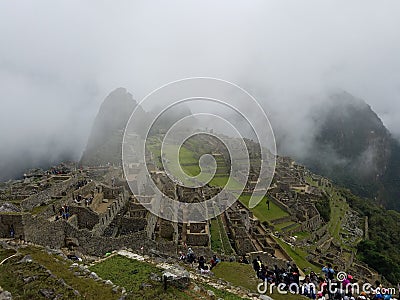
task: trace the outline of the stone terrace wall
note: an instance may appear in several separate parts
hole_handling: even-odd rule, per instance
[[[116,195],[116,198],[109,207],[109,209],[103,213],[99,214],[99,222],[94,227],[94,231],[98,235],[102,235],[107,226],[113,221],[115,217],[119,212],[126,204],[127,200],[129,199],[126,195],[126,193],[121,193],[118,195]]]
[[[66,221],[61,220],[53,222],[47,220],[40,217],[35,217],[27,214],[24,218],[24,229],[25,235],[24,239],[33,243],[57,249],[64,246],[65,238],[64,228],[65,228]]]
[[[94,181],[90,181],[92,182],[89,182],[85,185],[78,189],[73,192],[73,197],[76,197],[78,195],[82,195],[84,198],[87,195],[92,193],[96,186],[96,183]]]
[[[73,185],[79,180],[79,176],[74,176],[67,180],[60,182],[55,183],[50,187],[47,189],[43,191],[33,195],[27,198],[21,202],[21,206],[23,210],[31,211],[34,207],[44,203],[48,204],[52,199],[52,196],[60,195],[63,191],[65,191]]]
[[[120,221],[120,230],[119,234],[124,235],[140,231],[144,231],[146,230],[147,220],[145,219],[134,218],[122,217]]]
[[[27,214],[23,217],[24,229],[24,238],[26,241],[56,249],[64,247],[66,238],[75,238],[79,244],[78,250],[85,254],[102,256],[107,252],[124,248],[130,248],[136,251],[141,251],[142,246],[145,253],[150,253],[151,250],[156,250],[171,256],[176,256],[177,252],[176,244],[169,242],[161,242],[157,243],[148,239],[145,231],[139,232],[124,236],[114,238],[98,236],[86,229],[79,229],[64,220],[60,220],[55,222],[51,222],[45,219],[38,217],[33,217]]]
[[[76,215],[78,220],[78,228],[87,228],[91,230],[92,230],[95,225],[99,223],[99,215],[93,211],[89,208],[85,207],[74,206],[70,206],[70,211],[72,215]]]
[[[188,234],[187,235],[187,242],[186,240],[187,245],[192,246],[201,246],[208,247],[209,243],[209,235],[205,233],[190,233]]]
[[[289,213],[290,214],[291,214],[291,210],[287,205],[283,203],[274,196],[270,195],[268,195],[270,198],[274,203],[275,204],[283,210]]]
[[[0,214],[0,238],[10,238],[10,234],[11,224],[14,228],[14,236],[18,238],[21,234],[23,239],[24,235],[24,229],[23,218],[24,214],[22,213],[4,213]]]

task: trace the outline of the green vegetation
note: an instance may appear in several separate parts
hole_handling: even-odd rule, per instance
[[[199,159],[202,155],[210,152],[203,149],[198,149],[200,146],[200,141],[194,141],[194,139],[187,140],[178,150],[178,146],[170,145],[165,145],[163,150],[167,156],[177,152],[179,150],[179,165],[177,164],[168,163],[168,168],[170,172],[176,176],[177,174],[181,174],[180,167],[190,177],[198,176],[200,174]],[[214,156],[217,163],[217,168],[216,173],[209,182],[210,187],[211,186],[224,188],[227,184],[227,190],[242,190],[243,185],[233,178],[230,178],[229,173],[229,169],[225,161],[221,155]],[[161,140],[157,137],[153,136],[147,141],[146,145],[150,152],[152,152],[156,161],[156,165],[160,168],[162,168],[161,157]],[[203,170],[203,174],[199,178],[199,180],[206,182],[212,174],[207,172],[207,170]],[[183,176],[182,176],[178,178],[184,183],[191,180]],[[199,153],[198,153],[190,149],[197,149]]]
[[[320,200],[315,203],[315,206],[316,208],[319,212],[321,217],[325,222],[329,222],[331,217],[331,210],[330,199],[325,194]]]
[[[235,254],[234,253],[234,252],[229,241],[229,239],[224,228],[221,218],[221,216],[219,216],[214,219],[211,220],[210,232],[211,234],[211,247],[213,251],[227,255]]]
[[[270,201],[270,208],[268,211],[267,200],[268,199],[265,195],[262,200],[257,206],[252,209],[251,210],[256,217],[262,222],[266,221],[268,222],[285,217],[288,217],[289,215],[286,211],[282,209],[271,200]],[[242,194],[239,198],[240,202],[243,204],[247,207],[249,207],[250,195],[246,194]]]
[[[189,291],[183,291],[169,285],[166,291],[164,291],[162,282],[152,281],[150,279],[150,275],[153,274],[161,275],[161,270],[150,264],[145,262],[141,262],[118,255],[109,258],[89,268],[103,279],[110,280],[117,285],[125,287],[128,293],[128,297],[126,299],[175,299],[192,299]],[[149,285],[149,287],[142,287],[142,284]]]
[[[340,233],[342,229],[342,219],[348,210],[349,206],[345,199],[341,195],[338,191],[333,189],[329,189],[329,205],[331,213],[330,214],[330,219],[328,225],[328,230],[331,235],[338,241],[340,241]]]
[[[14,250],[10,249],[6,249],[0,248],[0,262],[4,259],[5,259],[10,256],[16,253]]]
[[[369,240],[363,241],[358,244],[358,258],[366,263],[385,277],[389,281],[393,284],[397,284],[400,280],[400,251],[399,247],[400,243],[400,213],[395,211],[387,210],[377,205],[373,200],[365,199],[356,196],[347,190],[342,189],[341,193],[347,200],[351,207],[360,213],[363,217],[368,217],[369,229]]]
[[[66,299],[77,299],[83,297],[87,299],[118,299],[117,295],[113,293],[110,287],[90,279],[77,277],[73,273],[73,271],[69,270],[70,262],[65,261],[62,257],[46,253],[42,249],[34,247],[20,249],[20,255],[9,260],[0,267],[0,281],[2,287],[12,293],[15,299],[35,299],[39,298],[39,291],[42,289],[48,289],[54,291],[54,295],[61,294]],[[33,262],[17,263],[27,254],[31,255]],[[73,291],[65,288],[60,281],[61,278],[67,284],[72,287]],[[0,251],[2,257],[11,253],[7,250]],[[31,277],[32,281],[24,283],[24,279]],[[75,289],[82,296],[78,297],[74,292]],[[54,276],[50,276],[46,269],[50,270]]]
[[[296,236],[298,240],[303,240],[309,238],[311,236],[310,232],[302,231],[300,232],[296,232],[295,235]]]
[[[40,205],[35,207],[34,207],[31,212],[32,215],[36,215],[41,213],[46,210],[47,206],[48,205]]]
[[[256,278],[254,270],[250,264],[242,264],[235,262],[220,262],[213,270],[215,276],[233,284],[233,285],[242,287],[247,289],[253,292],[257,292],[257,285],[262,282]],[[279,294],[275,288],[274,292],[271,296],[276,300],[291,300],[308,299],[299,295],[285,294],[287,295]],[[224,296],[223,299],[233,300],[241,298],[234,295],[233,299],[232,296]],[[270,294],[268,289],[267,295],[271,295]],[[216,294],[217,297],[222,297],[217,294]]]
[[[151,273],[159,274],[160,276],[161,271],[157,268],[147,263],[142,262],[131,259],[118,255],[108,258],[102,262],[90,267],[90,270],[98,274],[101,278],[110,280],[114,283],[121,286],[125,287],[127,291],[136,292],[140,290],[140,284],[143,282],[148,282]]]
[[[316,272],[316,273],[320,272],[320,268],[312,264],[306,260],[307,253],[303,250],[298,247],[293,247],[281,240],[281,239],[274,237],[274,239],[285,251],[293,260],[299,268],[303,270],[306,269],[310,269]]]
[[[288,228],[293,229],[299,227],[297,226],[301,226],[299,224],[292,221],[290,221],[281,223],[275,225],[275,228],[279,230],[285,230],[283,229]]]
[[[250,264],[243,264],[235,262],[220,262],[212,271],[214,272],[215,276],[231,283],[236,286],[240,286],[249,290],[253,291],[257,291],[257,285],[259,284],[259,280],[256,278],[254,270]]]

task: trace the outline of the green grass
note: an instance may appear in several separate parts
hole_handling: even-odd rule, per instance
[[[307,268],[310,268],[317,273],[319,273],[320,272],[320,268],[312,264],[306,260],[307,253],[303,250],[298,247],[292,247],[280,239],[275,237],[274,238],[274,239],[286,252],[301,270],[303,270]]]
[[[305,176],[306,183],[307,182],[310,186],[319,187],[319,185],[317,181],[314,181],[310,175],[309,175]]]
[[[340,241],[340,234],[342,226],[341,222],[346,212],[349,208],[348,204],[345,200],[341,198],[337,192],[336,190],[330,189],[330,203],[331,211],[330,220],[328,224],[328,230],[331,235],[338,241]]]
[[[275,228],[279,230],[283,230],[286,227],[297,224],[298,225],[291,228],[291,229],[295,228],[299,226],[300,225],[292,221],[287,221],[289,222],[285,222],[275,225]]]
[[[162,283],[157,281],[151,281],[149,276],[153,273],[159,275],[163,274],[161,270],[151,264],[131,259],[118,255],[109,258],[89,268],[103,279],[109,280],[118,285],[126,288],[128,295],[127,299],[188,299],[188,300],[193,298],[189,291],[183,291],[169,285],[166,291],[164,291]],[[142,283],[151,285],[151,287],[143,288],[141,287]]]
[[[180,174],[180,167],[190,177],[198,176],[200,174],[199,159],[199,155],[193,151],[182,145],[179,150],[179,162],[180,166],[170,163],[168,165],[169,171],[174,175]],[[226,165],[225,160],[220,156],[215,157],[217,164],[216,176],[213,177],[209,182],[209,186],[220,187],[224,187],[227,185],[229,177],[229,166]],[[154,157],[155,157],[157,166],[161,168],[161,142],[155,137],[151,137],[146,145],[150,152],[152,152]],[[226,188],[229,190],[242,190],[243,185],[233,178],[231,180]],[[178,146],[172,145],[165,145],[163,149],[167,156],[177,152],[178,150]],[[198,177],[200,181],[206,182],[211,174],[203,170],[203,176]],[[184,183],[191,183],[187,178],[179,176],[179,179]],[[190,146],[190,143],[195,143],[195,141],[186,141],[184,145]]]
[[[220,233],[218,221],[217,219],[212,219],[211,222],[210,230],[211,238],[211,248],[214,252],[221,253],[223,248],[222,247],[222,242],[220,237]]]
[[[216,218],[211,220],[211,226],[210,230],[211,234],[211,247],[213,251],[227,255],[235,254],[232,248],[225,230],[220,215]]]
[[[83,297],[86,299],[118,299],[118,296],[112,292],[111,287],[87,278],[82,278],[75,276],[69,268],[71,261],[66,261],[60,256],[48,254],[39,248],[33,247],[27,247],[20,250],[21,255],[10,259],[4,264],[0,266],[0,281],[2,287],[12,293],[15,299],[37,299],[42,297],[38,294],[40,289],[50,289],[54,290],[54,296],[58,294],[62,294],[64,299],[79,299]],[[66,289],[58,280],[62,278],[71,287],[79,292],[82,297],[77,297],[72,290]],[[32,256],[34,262],[26,263],[16,263],[28,254]],[[28,283],[24,283],[23,279],[29,277],[35,276],[35,280]],[[50,270],[55,277],[51,277],[46,273],[46,269]]]
[[[161,270],[148,263],[138,261],[131,259],[118,255],[116,255],[100,263],[90,267],[90,270],[96,273],[104,279],[109,279],[114,283],[121,286],[125,287],[127,291],[139,291],[141,283],[150,281],[149,280],[150,273],[161,274]]]
[[[37,205],[39,206],[35,206],[32,210],[31,213],[32,215],[36,215],[41,213],[45,211],[49,206],[50,205]]]
[[[222,188],[226,186],[227,184],[226,189],[232,191],[241,190],[243,189],[243,185],[235,179],[232,176],[230,182],[228,183],[229,176],[216,176],[209,182],[210,186],[222,187]]]
[[[252,209],[251,210],[256,217],[262,222],[266,221],[269,222],[283,217],[287,217],[290,215],[289,214],[278,206],[271,200],[270,201],[270,209],[269,211],[266,202],[267,198],[265,195],[262,200],[257,206]],[[247,207],[249,207],[250,195],[241,195],[239,198],[240,202],[246,206]]]
[[[0,248],[0,262],[4,259],[16,253],[17,252],[11,249],[6,249]]]
[[[220,262],[212,271],[214,272],[215,276],[229,282],[234,285],[242,287],[252,291],[257,291],[257,285],[259,284],[259,280],[256,278],[254,270],[250,264],[243,264],[235,262]]]
[[[293,235],[297,236],[297,240],[303,240],[309,238],[311,235],[311,233],[304,231],[300,231],[302,232],[297,232]]]

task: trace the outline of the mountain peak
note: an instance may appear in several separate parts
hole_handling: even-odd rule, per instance
[[[132,95],[125,88],[119,87],[111,92],[105,99],[101,105],[98,113],[94,121],[87,145],[80,162],[85,165],[100,165],[108,162],[118,164],[121,159],[121,150],[122,136],[126,123],[137,104]]]

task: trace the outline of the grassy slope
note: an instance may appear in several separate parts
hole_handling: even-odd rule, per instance
[[[163,290],[163,283],[149,280],[149,277],[151,273],[161,275],[161,270],[151,264],[134,260],[120,256],[113,256],[95,265],[91,269],[104,279],[108,279],[117,284],[126,288],[129,293],[127,299],[154,299],[171,300],[175,299],[179,300],[188,299],[208,299],[206,296],[194,291],[190,288],[186,290],[181,290],[173,286],[169,285],[166,291]],[[237,300],[241,298],[228,292],[216,289],[204,284],[197,284],[208,290],[214,291],[215,295],[224,299],[233,300]],[[141,283],[151,284],[151,287],[147,288],[141,288]]]
[[[215,276],[233,284],[233,285],[242,287],[247,289],[253,292],[257,292],[257,285],[262,282],[256,278],[254,270],[250,264],[245,264],[226,262],[220,262],[213,270]],[[271,296],[276,300],[292,300],[307,299],[307,298],[297,295],[288,294],[284,295],[279,294],[275,289]],[[269,289],[267,295],[269,295]],[[223,299],[229,299],[228,297]]]
[[[0,278],[1,286],[12,293],[15,299],[35,299],[40,298],[39,293],[39,289],[54,289],[54,295],[59,294],[63,294],[65,299],[79,299],[84,296],[87,299],[118,299],[117,295],[113,293],[110,287],[90,279],[78,277],[74,275],[72,271],[68,269],[71,263],[58,256],[48,254],[39,248],[29,247],[20,250],[21,255],[11,259],[4,264],[0,266]],[[74,294],[72,290],[65,289],[59,281],[61,278],[70,286],[79,292],[81,297]],[[16,263],[28,254],[32,256],[34,262],[28,263]],[[23,278],[32,277],[36,276],[36,279],[29,283],[24,283]],[[50,270],[55,277],[51,277],[46,271],[46,269]],[[4,251],[0,252],[3,256]]]
[[[262,222],[265,221],[272,221],[280,218],[289,216],[289,214],[278,206],[272,201],[270,201],[270,209],[269,211],[266,203],[267,197],[263,197],[263,199],[256,207],[252,209],[253,214]],[[250,195],[240,195],[239,200],[247,207],[248,207],[250,198]]]
[[[221,217],[219,216],[216,218],[211,220],[211,225],[210,229],[211,237],[211,246],[212,250],[218,253],[222,253],[228,255],[230,255],[234,253],[234,252],[231,246],[227,235],[222,223]]]
[[[200,169],[197,158],[196,154],[192,151],[183,146],[179,150],[179,158],[182,169],[187,175],[192,176],[196,176],[200,174]],[[209,183],[210,186],[220,187],[224,187],[228,182],[229,176],[229,172],[226,167],[224,161],[217,159],[217,171],[218,175],[214,176]],[[154,137],[148,144],[148,148],[153,154],[155,158],[161,158],[160,157],[161,155],[160,145]],[[232,178],[227,187],[228,190],[240,190],[242,186],[240,183],[233,178]],[[179,165],[174,165],[169,162],[168,167],[169,171],[173,174],[179,174]],[[173,153],[178,151],[178,146],[169,145],[164,148],[165,153]],[[207,177],[210,173],[204,172],[205,176],[204,177],[200,176],[199,179],[201,180]],[[156,160],[157,166],[161,167],[161,162],[157,159]],[[180,178],[181,181],[185,183],[186,179],[184,178]]]
[[[242,264],[234,262],[220,262],[212,271],[214,272],[215,276],[229,282],[234,285],[242,287],[252,291],[256,291],[259,281],[256,277],[253,269],[250,264]]]
[[[303,270],[306,269],[310,269],[318,273],[321,271],[320,268],[312,264],[306,260],[307,253],[302,249],[298,247],[293,247],[279,239],[274,237],[274,239],[286,252],[293,260],[299,268]]]
[[[164,292],[162,283],[151,281],[149,278],[152,273],[159,275],[161,275],[161,270],[150,264],[130,259],[120,256],[114,256],[90,268],[94,272],[104,279],[110,280],[117,285],[125,287],[129,294],[129,299],[190,299],[188,295],[178,289],[170,287]],[[151,288],[141,288],[142,283],[151,285]]]

